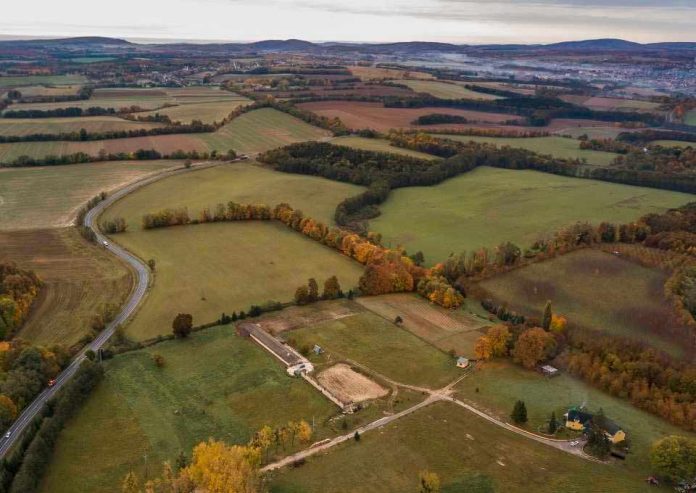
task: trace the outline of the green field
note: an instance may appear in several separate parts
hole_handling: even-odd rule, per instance
[[[522,138],[486,137],[474,136],[454,135],[432,134],[436,137],[446,138],[463,142],[467,142],[472,141],[476,142],[493,144],[501,147],[505,146],[521,148],[542,154],[549,154],[555,157],[565,159],[585,159],[589,164],[603,166],[609,165],[618,154],[603,151],[585,150],[579,148],[580,143],[578,140],[554,136]]]
[[[70,225],[77,210],[88,200],[102,191],[108,191],[152,173],[183,165],[178,161],[159,160],[161,161],[123,161],[57,166],[22,168],[0,168],[0,230],[29,229]]]
[[[461,375],[461,370],[456,368],[454,360],[448,355],[407,331],[370,312],[365,312],[336,320],[321,323],[286,333],[288,340],[293,339],[297,347],[319,345],[325,349],[325,353],[319,356],[312,356],[312,361],[319,365],[332,361],[350,359],[400,383],[437,388],[443,387]]]
[[[429,265],[444,260],[452,252],[469,251],[484,246],[492,248],[505,241],[511,241],[525,248],[541,237],[577,221],[589,221],[597,223],[603,221],[628,222],[650,212],[657,212],[682,205],[692,200],[692,196],[688,194],[560,176],[527,170],[521,171],[481,167],[432,187],[413,187],[394,190],[385,203],[380,206],[382,214],[370,222],[370,229],[382,233],[385,245],[403,245],[410,252],[423,251]]]
[[[696,147],[696,139],[692,142],[681,141],[671,140],[658,140],[649,142],[652,145],[659,145],[665,147]]]
[[[696,126],[696,110],[691,110],[685,115],[684,122],[685,124],[693,126]]]
[[[305,237],[277,222],[240,222],[208,224],[146,231],[136,230],[117,235],[113,239],[144,259],[155,259],[157,264],[154,285],[134,320],[127,327],[127,333],[135,339],[147,339],[158,335],[171,333],[171,322],[178,312],[192,313],[195,324],[208,323],[218,319],[221,312],[248,310],[253,303],[259,305],[270,300],[286,302],[292,300],[296,288],[313,276],[321,283],[332,275],[336,275],[344,289],[355,287],[363,269],[361,265],[327,247]]]
[[[42,84],[61,85],[82,84],[87,81],[85,77],[77,74],[71,75],[45,75],[23,76],[0,76],[0,87],[6,87],[25,86]]]
[[[138,190],[111,206],[105,213],[105,218],[123,217],[127,220],[132,231],[140,228],[143,214],[170,207],[187,207],[191,213],[197,213],[205,207],[227,202],[231,200],[240,203],[266,204],[272,206],[282,202],[286,202],[310,216],[328,224],[332,224],[336,205],[345,198],[359,193],[365,188],[353,185],[316,177],[278,172],[249,163],[233,163],[197,171],[189,174],[171,177]]]
[[[526,370],[509,362],[491,362],[457,385],[457,393],[461,399],[471,402],[475,406],[489,411],[507,421],[515,402],[519,399],[524,400],[528,411],[528,428],[536,431],[547,423],[552,411],[560,420],[568,407],[581,405],[585,403],[588,409],[595,412],[602,408],[608,417],[618,423],[626,433],[631,443],[631,452],[625,462],[625,467],[632,472],[635,477],[640,478],[650,472],[649,453],[651,444],[661,437],[672,434],[689,435],[688,433],[651,414],[634,407],[630,402],[613,397],[589,386],[577,379],[565,374],[549,379],[536,372]]]
[[[235,335],[233,326],[222,326],[196,333],[188,339],[165,342],[146,349],[121,355],[106,363],[106,378],[83,408],[62,433],[41,489],[46,492],[121,492],[120,482],[131,469],[142,478],[145,474],[146,460],[150,478],[160,474],[163,460],[174,461],[181,450],[189,456],[194,445],[211,437],[231,443],[243,443],[249,440],[253,432],[266,424],[277,426],[302,419],[311,423],[313,418],[319,428],[317,435],[323,433],[327,418],[337,413],[338,409],[304,381],[288,377],[283,366],[259,346]],[[157,368],[152,360],[152,354],[161,354],[165,360],[164,368]]]
[[[176,122],[189,123],[194,120],[199,120],[205,123],[219,122],[228,116],[236,108],[250,102],[245,98],[238,98],[240,99],[224,100],[211,102],[191,103],[165,108],[147,113],[143,113],[138,116],[145,116],[157,113],[168,116],[172,121]]]
[[[661,271],[647,268],[598,250],[581,250],[546,261],[536,263],[484,281],[480,285],[492,294],[494,298],[505,302],[513,309],[526,313],[540,316],[546,301],[551,300],[556,311],[566,316],[570,323],[607,332],[616,335],[636,338],[677,356],[682,356],[682,349],[688,346],[688,337],[680,327],[671,306],[664,298],[664,285],[667,275]]]
[[[142,129],[150,129],[162,127],[161,123],[135,122],[111,116],[93,117],[55,118],[26,119],[0,118],[0,136],[20,136],[34,134],[53,134],[79,132],[82,128],[91,133],[96,133],[114,131],[124,131]]]
[[[23,86],[18,89],[20,92],[23,98],[41,96],[56,96],[77,95],[82,86],[80,85],[61,85],[57,86],[51,85],[34,85],[32,86]]]
[[[458,84],[435,81],[427,80],[402,80],[398,83],[406,85],[414,91],[420,93],[427,93],[437,98],[444,99],[465,99],[490,100],[501,99],[501,97],[485,93],[478,92],[470,90]]]
[[[419,492],[418,471],[429,470],[438,474],[442,482],[442,493],[534,492],[539,493],[626,493],[660,491],[643,483],[647,470],[631,477],[621,464],[604,465],[583,460],[509,432],[490,423],[451,403],[437,403],[376,431],[365,433],[359,443],[351,440],[326,453],[309,458],[301,467],[285,469],[272,475],[270,493],[306,493]]]
[[[437,157],[432,155],[408,149],[392,146],[389,140],[358,137],[352,136],[345,136],[332,139],[330,143],[337,145],[341,145],[364,150],[379,152],[393,153],[423,159],[437,159]]]

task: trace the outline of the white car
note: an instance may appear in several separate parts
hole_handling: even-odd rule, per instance
[[[11,431],[7,431],[4,436],[5,440],[6,439],[10,438],[11,434]]]
[[[110,244],[106,241],[103,241],[102,243],[104,247],[108,247],[109,245]]]
[[[571,440],[570,445],[573,447],[577,446],[579,443],[579,441],[572,441]]]

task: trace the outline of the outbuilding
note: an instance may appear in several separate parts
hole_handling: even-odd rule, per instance
[[[458,357],[456,362],[456,366],[460,368],[466,368],[468,367],[470,363],[468,358],[459,356],[461,357]]]

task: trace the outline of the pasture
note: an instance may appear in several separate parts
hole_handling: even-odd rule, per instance
[[[61,227],[71,225],[77,211],[87,201],[102,191],[109,191],[151,174],[183,165],[180,161],[157,160],[159,161],[118,161],[58,166],[11,168],[0,168],[0,230],[33,229],[38,228]]]
[[[431,107],[417,108],[386,108],[380,103],[344,101],[319,101],[297,104],[298,107],[329,118],[337,117],[347,126],[352,129],[363,129],[368,128],[383,132],[393,129],[402,128],[425,128],[429,129],[444,128],[466,128],[472,126],[468,124],[451,125],[431,125],[419,127],[411,123],[420,116],[436,113],[461,116],[473,122],[494,123],[500,123],[519,118],[514,115],[482,112],[448,108],[435,108]]]
[[[435,388],[440,388],[455,380],[461,373],[450,356],[432,346],[414,335],[379,316],[367,310],[347,317],[322,322],[285,333],[285,337],[297,348],[307,347],[312,348],[316,343],[326,350],[322,355],[310,355],[310,360],[321,368],[336,361],[352,360],[379,374],[400,383]]]
[[[158,128],[165,125],[159,123],[131,121],[112,116],[89,117],[45,118],[29,119],[0,118],[0,136],[21,136],[35,134],[53,134],[77,132],[84,128],[87,132],[94,133]]]
[[[132,284],[130,272],[117,258],[95,245],[84,241],[75,228],[61,228],[6,232],[0,232],[0,262],[13,261],[23,268],[34,270],[45,283],[33,307],[29,317],[19,333],[20,337],[41,344],[58,344],[71,345],[90,332],[93,317],[99,313],[107,303],[118,304],[124,302]]]
[[[147,113],[139,114],[139,116],[144,116],[158,114],[168,116],[173,122],[190,123],[194,120],[199,120],[205,123],[221,122],[225,118],[236,108],[250,102],[245,98],[239,98],[212,102],[188,103],[164,108]]]
[[[141,477],[148,473],[150,478],[160,474],[163,460],[174,461],[182,450],[189,458],[194,445],[211,437],[231,443],[246,443],[255,431],[267,424],[275,427],[303,419],[316,424],[315,436],[320,439],[328,433],[327,419],[339,412],[337,408],[303,380],[288,377],[283,366],[259,346],[234,334],[232,325],[212,328],[193,334],[186,340],[174,340],[118,356],[107,362],[105,379],[61,435],[40,491],[55,493],[99,492],[121,492],[121,479],[131,470]],[[164,366],[158,369],[152,358],[155,353],[164,357]],[[88,464],[88,474],[84,474],[84,465]]]
[[[383,214],[370,221],[370,230],[383,233],[383,244],[394,247],[402,244],[410,254],[422,250],[429,265],[445,260],[453,252],[469,251],[482,247],[492,248],[506,241],[511,241],[523,248],[529,247],[536,240],[576,221],[587,221],[598,223],[602,221],[629,222],[649,212],[659,212],[688,203],[693,197],[688,194],[554,175],[528,170],[515,170],[481,167],[431,187],[413,187],[394,190],[380,208]]]
[[[501,99],[501,97],[485,93],[474,91],[466,88],[462,85],[446,82],[427,80],[404,80],[399,82],[407,86],[417,93],[427,93],[434,97],[442,99],[462,99],[485,100],[490,100]]]
[[[437,159],[437,157],[432,155],[421,152],[403,148],[392,146],[389,140],[383,139],[367,138],[352,136],[342,136],[331,140],[332,144],[345,146],[370,151],[398,154],[423,159]]]
[[[540,316],[547,299],[552,302],[555,311],[566,316],[571,324],[603,331],[609,334],[638,339],[679,357],[687,345],[688,337],[678,323],[672,307],[664,298],[664,283],[667,277],[662,271],[647,268],[605,252],[594,250],[581,250],[546,261],[536,263],[481,282],[480,286],[491,294],[494,299],[504,301],[513,309],[532,315]]]
[[[224,153],[231,149],[243,153],[257,153],[273,148],[300,141],[321,139],[331,135],[326,131],[312,126],[285,113],[269,108],[265,108],[241,115],[214,133],[175,134],[79,142],[56,141],[40,142],[25,142],[0,144],[0,163],[11,162],[22,156],[41,158],[51,155],[61,155],[82,152],[94,157],[102,151],[109,153],[132,153],[140,149],[154,149],[165,155],[179,150],[188,151],[209,152],[216,151]]]
[[[456,388],[459,398],[504,420],[508,420],[515,402],[520,399],[525,401],[528,413],[527,429],[536,431],[548,423],[551,413],[555,411],[557,419],[563,420],[562,414],[570,407],[585,404],[590,411],[604,410],[607,416],[615,421],[623,428],[631,442],[631,450],[624,465],[633,472],[634,477],[638,477],[650,470],[649,453],[652,442],[664,436],[673,434],[688,435],[689,433],[651,414],[637,408],[627,401],[609,395],[586,384],[580,380],[563,373],[553,378],[546,378],[536,372],[527,370],[508,361],[492,361],[481,366],[468,378],[459,383]]]
[[[43,75],[21,76],[0,76],[0,88],[11,87],[16,87],[38,85],[69,85],[82,84],[88,81],[84,76],[77,74],[70,74],[68,75]]]
[[[305,175],[282,173],[248,163],[233,163],[195,171],[184,175],[173,176],[149,185],[134,192],[111,206],[104,213],[104,218],[125,217],[132,232],[140,229],[143,214],[171,207],[187,207],[192,214],[196,214],[205,207],[213,207],[217,204],[230,202],[264,204],[274,206],[282,202],[286,202],[310,216],[328,224],[332,224],[336,205],[345,198],[360,193],[364,188],[358,186]]]
[[[489,137],[441,134],[434,134],[434,137],[445,138],[462,142],[474,141],[475,142],[493,144],[500,147],[507,146],[525,149],[542,154],[549,154],[555,157],[563,159],[576,159],[585,160],[590,164],[600,166],[608,166],[617,156],[617,154],[609,152],[579,149],[580,141],[573,139],[556,136],[535,137],[523,138]]]
[[[281,493],[411,492],[419,491],[419,472],[425,470],[436,472],[442,481],[441,493],[471,492],[480,493],[523,491],[546,493],[558,492],[577,493],[604,493],[609,491],[619,493],[649,492],[655,489],[644,483],[641,475],[630,477],[621,464],[603,465],[579,459],[500,428],[452,403],[441,402],[429,406],[384,427],[364,434],[359,443],[351,440],[324,453],[309,458],[302,467],[284,469],[270,476],[270,493]]]
[[[219,223],[167,228],[155,230],[133,230],[114,236],[114,240],[145,260],[156,259],[156,269],[154,285],[138,313],[125,330],[130,337],[140,340],[171,333],[171,323],[178,312],[192,313],[195,325],[217,320],[222,312],[247,311],[252,304],[260,305],[270,300],[285,302],[292,300],[297,287],[307,283],[308,278],[314,277],[321,285],[327,277],[336,275],[345,291],[355,286],[364,269],[360,264],[276,222],[258,222]]]

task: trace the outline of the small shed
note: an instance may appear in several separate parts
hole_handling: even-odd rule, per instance
[[[556,368],[550,365],[544,365],[540,367],[540,370],[543,375],[547,377],[551,377],[556,376],[559,374],[559,370]]]
[[[320,354],[324,353],[324,349],[320,346],[315,344],[312,350],[316,355],[320,355]]]
[[[468,358],[459,356],[461,357],[458,357],[456,362],[456,366],[460,368],[466,368],[468,367],[470,363]]]

